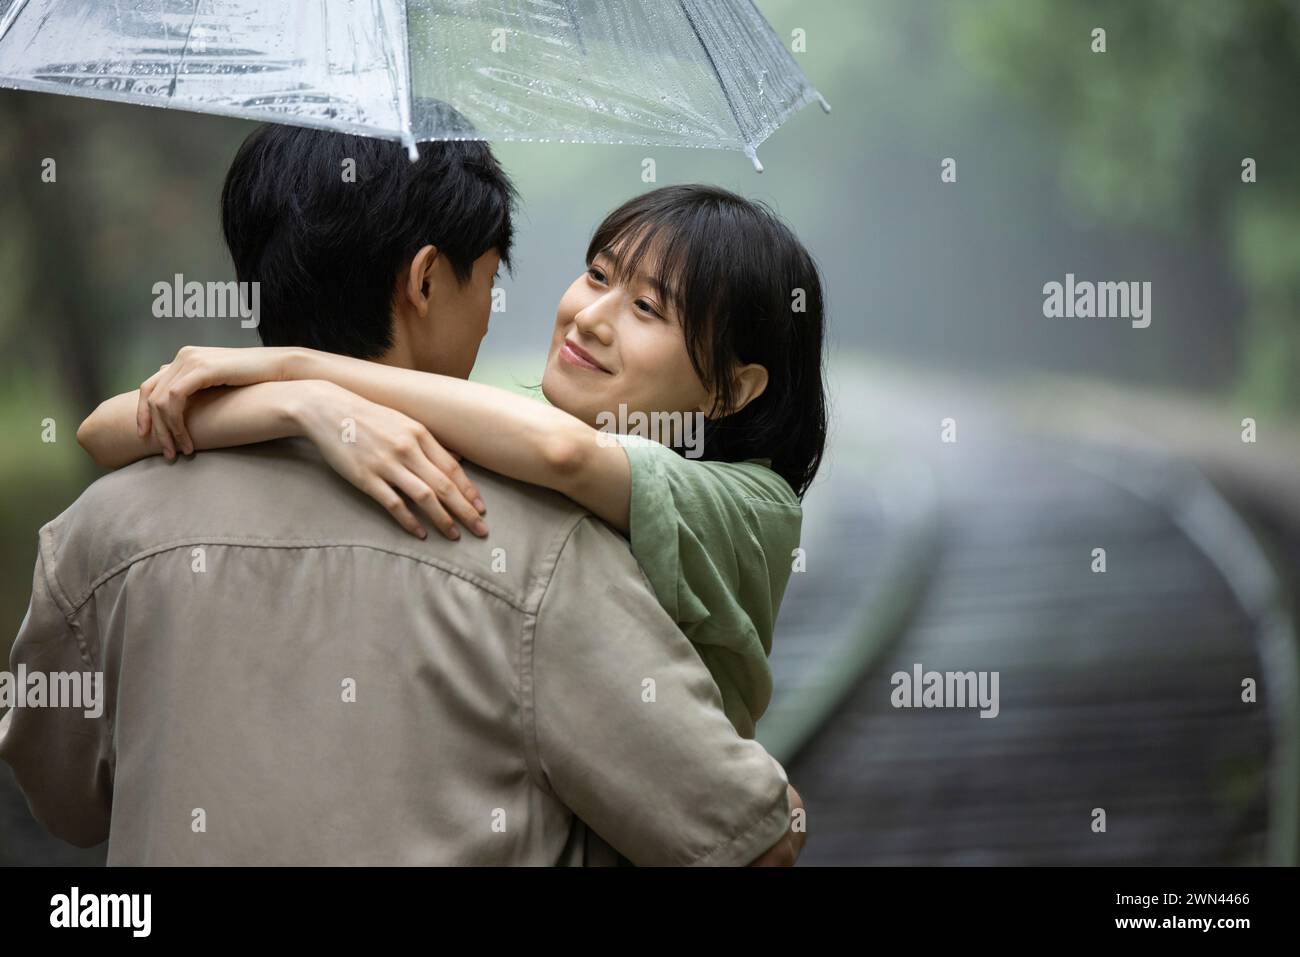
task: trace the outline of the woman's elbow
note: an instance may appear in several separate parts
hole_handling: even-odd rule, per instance
[[[113,468],[117,465],[109,459],[103,438],[103,432],[96,418],[98,409],[79,424],[76,436],[78,443],[101,468]]]
[[[94,458],[95,435],[96,429],[94,421],[94,412],[81,422],[76,433],[77,443]]]
[[[549,472],[559,479],[570,479],[581,474],[590,454],[589,439],[569,432],[562,432],[547,437],[542,444],[541,457]]]

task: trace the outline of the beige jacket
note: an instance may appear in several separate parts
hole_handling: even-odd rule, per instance
[[[36,816],[52,833],[81,846],[108,840],[110,865],[586,864],[615,862],[611,847],[635,864],[746,864],[776,842],[789,824],[785,772],[757,743],[740,739],[724,715],[719,692],[696,653],[658,605],[622,538],[564,498],[471,469],[488,505],[490,537],[419,541],[325,466],[308,443],[296,440],[196,456],[174,464],[153,458],[102,478],[41,532],[31,604],[12,652],[10,672],[103,671],[105,706],[97,719],[78,707],[17,707],[0,722],[0,757],[12,766]]]

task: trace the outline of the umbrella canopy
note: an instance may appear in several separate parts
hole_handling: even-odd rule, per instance
[[[108,99],[400,139],[414,156],[418,140],[463,139],[615,143],[743,150],[761,171],[755,149],[794,111],[815,100],[829,108],[750,0],[307,0],[0,0],[0,86]]]

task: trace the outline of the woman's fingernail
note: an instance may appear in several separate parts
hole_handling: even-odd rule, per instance
[[[476,498],[473,503],[478,512],[481,514],[485,513],[486,508],[485,504],[481,498]]]
[[[416,533],[419,538],[423,540],[427,538],[427,533],[425,529],[421,528]]]
[[[486,524],[481,521],[476,521],[473,526],[473,531],[480,536],[486,536],[488,532]]]

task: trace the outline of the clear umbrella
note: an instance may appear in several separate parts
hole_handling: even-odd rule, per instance
[[[792,113],[813,100],[829,108],[750,0],[279,0],[0,0],[0,86],[101,98],[400,139],[414,157],[418,141],[461,138],[682,146],[743,150],[761,171],[755,149]]]

